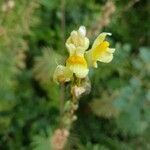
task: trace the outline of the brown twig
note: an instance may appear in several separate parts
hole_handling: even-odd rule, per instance
[[[114,13],[115,13],[115,19],[116,18],[120,18],[122,15],[124,13],[134,6],[136,3],[140,1],[141,0],[132,0],[123,8],[125,9],[123,9],[117,13],[114,12],[116,11],[116,7],[114,1],[115,0],[108,0],[105,4],[102,9],[102,12],[100,13],[100,17],[99,15],[97,22],[96,20],[95,23],[92,27],[89,33],[88,34],[89,37],[94,34],[95,34],[95,35],[101,31],[102,31],[103,28],[109,25],[109,23],[110,23]]]
[[[88,34],[89,37],[94,34],[96,35],[98,33],[106,26],[110,23],[112,16],[114,13],[116,9],[115,5],[112,0],[108,0],[105,4],[102,9],[102,12],[99,14],[101,15],[95,23]]]
[[[133,0],[129,2],[123,10],[123,12],[125,12],[135,5],[136,3],[140,1],[141,0]]]

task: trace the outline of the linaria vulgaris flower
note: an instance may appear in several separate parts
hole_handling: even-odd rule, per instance
[[[81,26],[78,31],[72,31],[69,38],[67,39],[66,46],[69,52],[69,57],[66,61],[66,67],[67,67],[79,78],[85,78],[87,75],[89,70],[88,67],[87,62],[84,56],[85,51],[89,46],[89,40],[86,36],[86,30],[84,26]]]
[[[113,54],[115,50],[114,48],[109,48],[109,44],[110,46],[109,42],[105,41],[106,36],[109,35],[110,37],[111,33],[101,33],[95,40],[93,44],[91,49],[90,50],[86,52],[85,56],[90,66],[92,66],[96,68],[97,68],[97,61],[103,62],[105,63],[109,63],[113,58]]]
[[[93,67],[98,68],[97,61],[108,63],[113,59],[113,54],[115,50],[114,48],[109,48],[109,41],[108,43],[105,39],[107,35],[111,35],[111,33],[101,33],[95,40],[90,50],[86,51],[88,49],[89,45],[89,40],[86,36],[86,29],[84,26],[80,26],[80,28],[76,31],[72,31],[69,37],[66,42],[66,47],[69,53],[69,56],[66,61],[66,65],[65,66],[59,65],[57,67],[54,74],[54,80],[60,82],[65,82],[70,81],[73,75],[73,74],[78,78],[86,78],[87,75],[89,71],[89,67]]]

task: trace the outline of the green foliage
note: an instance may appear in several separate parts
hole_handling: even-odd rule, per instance
[[[82,0],[57,0],[53,1],[45,0],[15,0],[13,7],[8,7],[8,1],[0,0],[0,149],[3,150],[46,150],[50,149],[50,139],[54,129],[57,128],[59,121],[59,110],[61,95],[59,86],[53,82],[52,77],[55,65],[64,63],[65,58],[62,58],[62,54],[67,55],[64,42],[71,31],[81,25],[85,25],[88,29],[90,33],[94,33],[93,37],[99,34],[99,23],[102,16],[102,11],[106,1],[102,0],[87,0],[86,2]],[[69,142],[67,143],[66,150],[71,150],[75,149],[84,150],[134,150],[132,149],[146,150],[150,149],[149,141],[150,137],[149,131],[150,129],[150,96],[149,73],[150,75],[149,21],[148,17],[149,5],[148,0],[139,1],[134,4],[134,0],[114,1],[116,9],[108,25],[102,29],[103,31],[112,32],[111,43],[112,47],[116,47],[113,61],[109,64],[98,63],[98,69],[90,69],[90,78],[92,87],[91,93],[82,97],[80,101],[79,111],[77,112],[78,118],[71,131]],[[65,93],[68,98],[68,86]],[[95,34],[95,24],[98,30]]]

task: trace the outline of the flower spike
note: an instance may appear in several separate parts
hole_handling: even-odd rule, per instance
[[[113,58],[113,54],[115,51],[115,49],[109,47],[109,42],[105,40],[107,35],[111,36],[111,33],[104,32],[100,34],[99,35],[95,40],[90,50],[86,51],[88,49],[89,45],[89,40],[86,36],[86,29],[84,26],[80,26],[78,30],[73,30],[70,35],[66,42],[66,47],[69,53],[69,57],[67,58],[65,66],[59,65],[58,66],[55,71],[54,76],[54,80],[58,82],[66,82],[70,81],[73,75],[73,74],[78,78],[82,79],[87,77],[89,71],[89,67],[91,67],[91,66],[96,68],[98,67],[97,62],[98,61],[106,63],[109,63]]]

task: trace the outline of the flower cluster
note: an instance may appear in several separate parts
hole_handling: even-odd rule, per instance
[[[84,26],[80,26],[80,28],[76,31],[72,31],[69,37],[66,42],[66,47],[69,53],[69,57],[67,58],[65,66],[61,65],[58,65],[54,73],[54,80],[57,82],[61,82],[61,83],[70,81],[73,77],[74,74],[76,78],[82,79],[87,77],[89,70],[90,67],[93,67],[98,68],[97,61],[108,63],[113,59],[113,54],[115,50],[114,48],[110,48],[109,45],[109,41],[108,43],[105,39],[107,35],[111,35],[111,33],[106,33],[104,32],[99,35],[95,40],[91,48],[92,49],[87,50],[89,47],[89,40],[86,36],[86,29]]]

